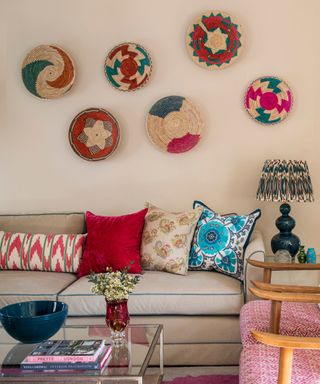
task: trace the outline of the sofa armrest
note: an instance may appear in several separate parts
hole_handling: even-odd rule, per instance
[[[245,302],[254,299],[254,296],[250,293],[249,289],[252,285],[251,281],[256,280],[263,281],[263,268],[257,268],[251,265],[247,261],[251,258],[253,258],[260,261],[264,261],[265,255],[265,249],[263,239],[261,232],[256,230],[252,234],[244,255],[244,290]]]

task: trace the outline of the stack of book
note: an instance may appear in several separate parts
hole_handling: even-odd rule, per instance
[[[41,343],[29,354],[25,358],[20,364],[20,368],[24,370],[101,370],[107,363],[111,355],[111,344],[106,344],[104,340],[48,340]]]

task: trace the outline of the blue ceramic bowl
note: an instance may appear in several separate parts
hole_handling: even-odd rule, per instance
[[[42,301],[31,301],[12,304],[0,309],[0,320],[3,326],[10,336],[23,343],[37,343],[46,340],[55,334],[61,327],[67,315],[68,309],[67,304],[61,302],[44,300]]]

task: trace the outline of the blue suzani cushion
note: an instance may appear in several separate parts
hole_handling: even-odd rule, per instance
[[[243,260],[244,252],[249,241],[250,236],[257,220],[261,215],[260,208],[247,215],[240,215],[232,214],[223,216],[215,212],[200,201],[194,201],[193,208],[203,207],[203,211],[197,225],[192,242],[189,258],[189,270],[213,270],[220,272],[243,281],[243,269],[244,264]]]

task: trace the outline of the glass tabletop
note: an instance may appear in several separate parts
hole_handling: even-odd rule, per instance
[[[121,346],[112,347],[112,352],[111,357],[106,365],[101,371],[89,370],[59,371],[28,371],[19,369],[19,365],[23,358],[38,344],[22,344],[10,337],[0,325],[0,379],[12,377],[26,377],[34,375],[39,376],[98,376],[119,377],[140,377],[144,376],[148,364],[162,333],[162,325],[128,325],[126,332],[126,342]],[[64,326],[50,339],[55,340],[67,340],[78,339],[82,340],[105,339],[106,343],[111,343],[110,332],[108,328],[104,325],[75,325],[73,326]]]

